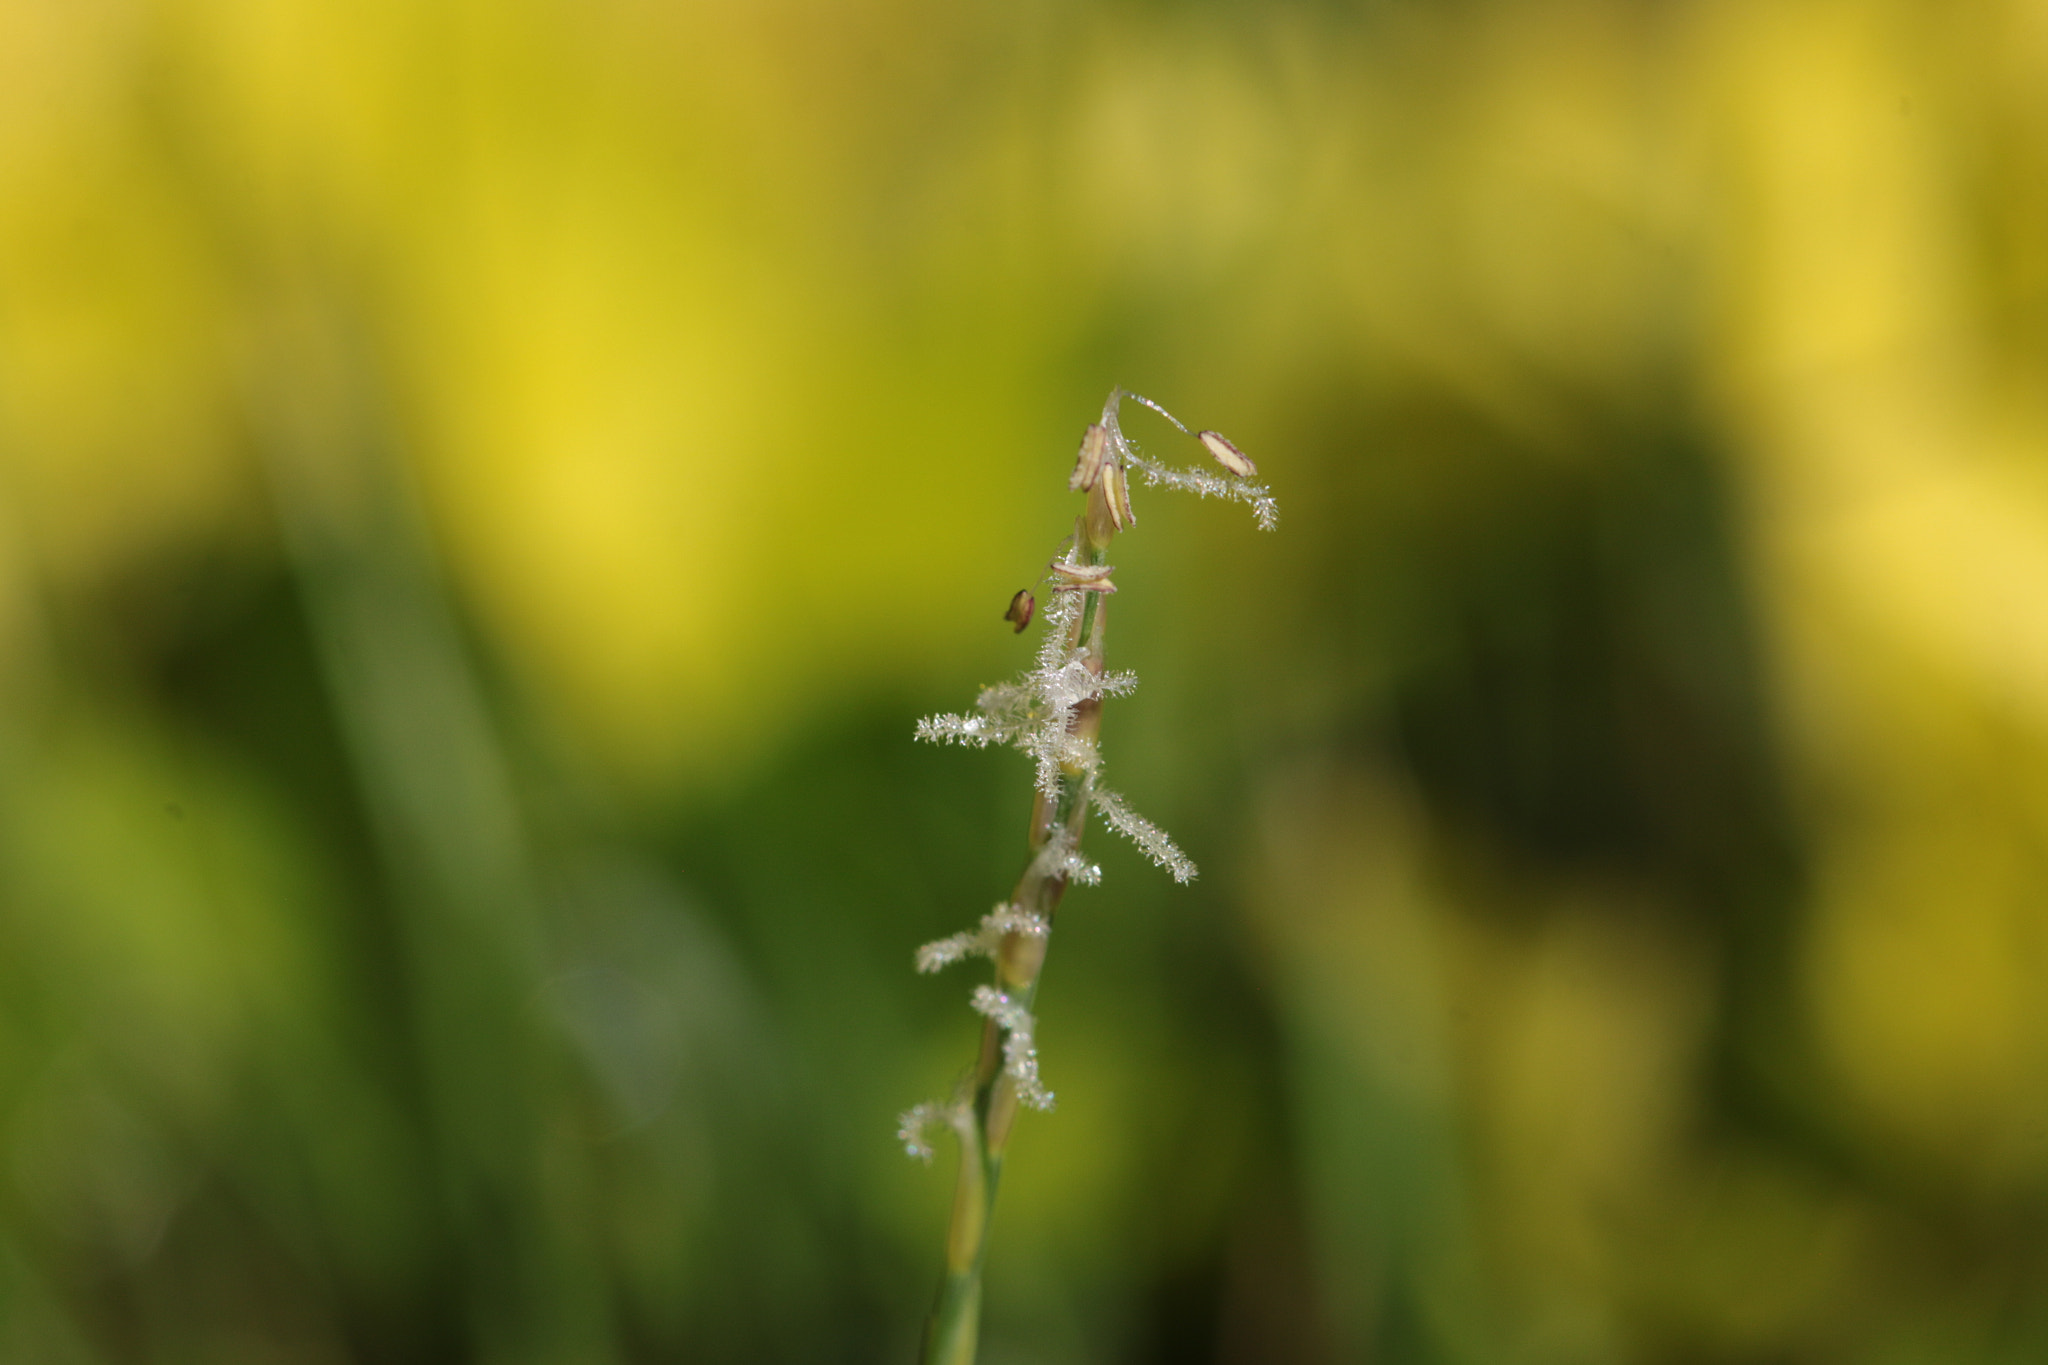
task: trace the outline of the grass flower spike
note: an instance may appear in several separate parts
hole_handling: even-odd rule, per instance
[[[960,1140],[961,1157],[942,1284],[924,1339],[924,1365],[971,1365],[975,1357],[987,1231],[1008,1139],[1019,1106],[1050,1111],[1055,1097],[1041,1079],[1034,999],[1058,904],[1069,884],[1095,885],[1101,871],[1081,854],[1082,835],[1091,808],[1181,884],[1193,880],[1197,869],[1166,833],[1102,784],[1099,738],[1103,701],[1134,689],[1135,675],[1107,671],[1105,651],[1108,599],[1116,590],[1107,556],[1114,535],[1137,525],[1130,494],[1130,471],[1141,473],[1149,483],[1248,503],[1263,530],[1277,523],[1277,504],[1264,486],[1249,482],[1257,467],[1238,447],[1214,431],[1193,432],[1152,400],[1116,388],[1084,435],[1068,487],[1088,497],[1066,549],[1048,567],[1042,641],[1033,667],[1015,682],[982,690],[971,713],[932,716],[918,722],[916,737],[929,742],[1014,747],[1034,760],[1035,790],[1024,871],[1010,897],[967,930],[922,946],[915,957],[918,972],[934,972],[969,958],[991,959],[994,979],[973,989],[969,1004],[984,1019],[978,1058],[950,1100],[917,1105],[902,1116],[897,1137],[911,1157],[932,1160],[931,1133],[949,1127]],[[1142,455],[1121,431],[1120,408],[1125,398],[1151,410],[1205,449],[1227,473],[1170,468]],[[1016,594],[1005,616],[1021,633],[1037,601],[1028,589]]]

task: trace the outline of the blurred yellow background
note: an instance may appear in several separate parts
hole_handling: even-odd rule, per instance
[[[1243,444],[1281,498],[1282,528],[1146,488],[1121,560],[1112,652],[1145,683],[1107,716],[1114,780],[1204,867],[1185,892],[1104,836],[1105,886],[1070,897],[1039,1003],[1045,1070],[1062,1108],[1020,1132],[993,1236],[984,1360],[1025,1362],[2018,1362],[2048,1358],[2048,13],[2039,0],[1379,0],[1375,3],[937,3],[0,0],[0,1360],[29,1362],[908,1361],[937,1274],[950,1172],[903,1161],[892,1115],[949,1084],[976,1036],[962,981],[916,979],[910,949],[975,920],[1016,873],[1030,779],[1014,757],[914,749],[909,728],[1030,657],[997,618],[1068,528],[1074,439],[1117,382]]]

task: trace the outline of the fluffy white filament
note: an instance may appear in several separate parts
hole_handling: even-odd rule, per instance
[[[953,963],[977,956],[994,958],[1004,937],[1012,933],[1043,937],[1049,930],[1051,925],[1036,915],[1006,903],[997,906],[981,920],[976,929],[964,931],[923,945],[916,951],[916,966],[919,973],[934,973]]]
[[[977,986],[972,998],[973,1009],[997,1023],[1005,1032],[1004,1048],[1005,1070],[1014,1081],[1020,1101],[1031,1108],[1049,1112],[1054,1108],[1055,1096],[1043,1086],[1039,1075],[1037,1052],[1034,1039],[1035,1021],[1026,1008],[992,986]]]
[[[1143,474],[1149,485],[1171,487],[1205,497],[1216,497],[1249,504],[1259,528],[1270,531],[1277,527],[1279,506],[1267,487],[1241,478],[1227,477],[1199,469],[1175,469],[1127,448],[1126,464]]]
[[[1164,831],[1148,820],[1132,811],[1117,793],[1098,786],[1094,791],[1093,804],[1108,824],[1131,840],[1157,865],[1168,871],[1178,883],[1187,883],[1196,877],[1197,869]]]
[[[899,1116],[898,1139],[910,1156],[927,1164],[933,1160],[934,1152],[929,1136],[932,1129],[941,1125],[953,1128],[966,1141],[972,1137],[966,1126],[971,1123],[971,1115],[966,1106],[958,1101],[944,1104],[928,1101],[920,1103]]]

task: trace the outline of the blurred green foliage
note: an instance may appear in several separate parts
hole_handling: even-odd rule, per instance
[[[1239,439],[1283,499],[1281,533],[1146,489],[1118,576],[1116,655],[1145,685],[1107,715],[1115,781],[1204,867],[1185,891],[1104,838],[1105,886],[1069,898],[1039,1002],[1046,1072],[1062,1107],[1019,1130],[993,1241],[987,1362],[2022,1362],[2048,1344],[2048,40],[2048,18],[2025,0],[1467,0],[1457,3],[871,5],[11,0],[0,6],[0,1361],[73,1363],[908,1361],[937,1270],[950,1176],[902,1160],[892,1116],[950,1083],[977,1033],[959,982],[914,978],[910,950],[982,914],[1017,871],[1029,778],[1012,757],[915,749],[910,723],[1015,670],[1026,648],[997,619],[1067,527],[1072,442],[1114,382]]]

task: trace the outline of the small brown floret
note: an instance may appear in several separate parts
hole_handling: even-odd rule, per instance
[[[1021,589],[1012,597],[1003,619],[1013,624],[1015,633],[1021,633],[1029,624],[1035,608],[1035,596],[1027,589]]]

